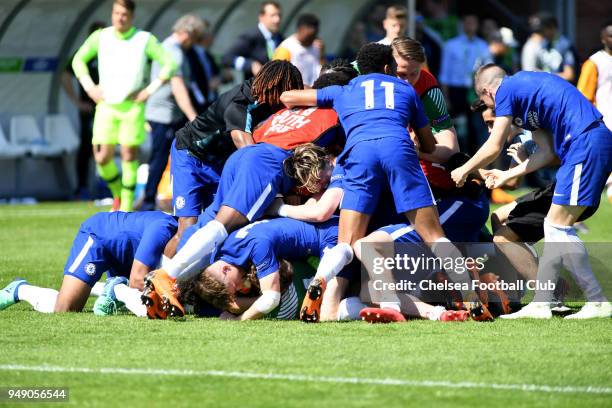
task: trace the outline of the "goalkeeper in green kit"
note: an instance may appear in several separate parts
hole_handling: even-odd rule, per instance
[[[138,164],[137,152],[145,137],[144,102],[166,81],[170,79],[176,69],[176,64],[171,56],[151,33],[139,30],[132,26],[135,6],[133,0],[114,0],[112,8],[112,26],[96,31],[90,35],[77,52],[72,62],[73,71],[88,94],[96,103],[93,131],[94,156],[98,173],[107,184],[113,195],[114,201],[112,210],[132,211]],[[157,78],[153,78],[150,84],[145,87],[145,82],[148,59],[157,61],[162,68]],[[87,62],[97,56],[100,82],[94,85],[87,67]],[[121,148],[122,171],[121,176],[113,159],[116,144],[120,144]]]

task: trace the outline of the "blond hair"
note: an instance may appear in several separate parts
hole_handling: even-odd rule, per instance
[[[392,41],[391,46],[403,60],[411,60],[415,61],[419,63],[425,63],[426,60],[425,51],[421,43],[418,41],[408,37],[403,37],[401,36],[396,38]]]
[[[311,143],[296,147],[293,155],[285,160],[284,167],[286,173],[295,180],[296,184],[299,189],[305,188],[309,193],[317,193],[319,190],[319,183],[322,173],[325,169],[328,163],[328,154],[323,148]]]

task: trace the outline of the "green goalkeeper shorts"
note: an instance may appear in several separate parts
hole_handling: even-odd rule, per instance
[[[145,125],[144,104],[139,102],[129,100],[116,104],[109,104],[103,101],[97,104],[94,120],[93,129],[93,138],[92,143],[95,145],[114,145],[118,144],[126,146],[139,146],[144,142],[145,136]]]

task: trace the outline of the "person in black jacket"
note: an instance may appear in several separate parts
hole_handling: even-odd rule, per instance
[[[281,19],[281,9],[279,4],[274,1],[264,1],[261,5],[259,13],[259,23],[257,27],[241,34],[223,57],[223,65],[230,67],[243,72],[245,80],[257,75],[265,63],[271,60],[275,49],[282,42],[283,38],[279,32]]]
[[[220,96],[203,114],[198,115],[194,121],[188,123],[176,133],[176,137],[171,149],[171,180],[173,195],[173,215],[179,217],[179,227],[177,233],[166,248],[165,254],[169,257],[173,256],[183,231],[189,226],[195,223],[201,211],[209,205],[216,191],[222,169],[227,158],[237,149],[254,143],[251,133],[255,126],[283,107],[280,101],[280,96],[283,91],[298,89],[303,89],[302,77],[298,69],[287,61],[276,60],[266,63],[256,77],[236,86]]]

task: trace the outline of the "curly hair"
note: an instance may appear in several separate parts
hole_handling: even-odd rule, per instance
[[[360,74],[381,73],[385,74],[385,66],[391,67],[391,73],[394,73],[396,65],[393,56],[391,47],[386,45],[375,43],[370,43],[361,47],[357,55],[357,64]]]
[[[295,180],[298,189],[304,189],[313,194],[319,191],[319,183],[322,171],[327,167],[329,156],[324,148],[318,146],[312,143],[307,143],[296,147],[292,156],[286,159],[283,164],[285,172],[288,176]]]
[[[179,296],[179,300],[184,304],[198,305],[202,301],[206,302],[211,305],[220,310],[227,310],[234,297],[229,292],[224,284],[209,276],[205,270],[191,279],[178,282]]]
[[[251,92],[256,101],[260,104],[267,104],[271,106],[280,105],[280,95],[285,91],[303,89],[303,82],[301,74],[298,69],[294,65],[287,61],[281,60],[274,60],[266,63],[255,77],[251,85]]]

